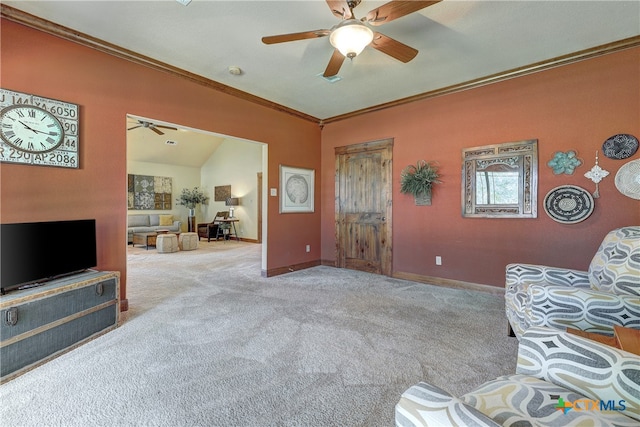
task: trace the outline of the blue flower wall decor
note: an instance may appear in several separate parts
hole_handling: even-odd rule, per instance
[[[556,152],[554,156],[547,164],[548,166],[552,168],[555,175],[564,174],[572,175],[577,167],[582,164],[582,160],[576,157],[577,155],[575,151],[569,151],[565,153],[563,152]]]

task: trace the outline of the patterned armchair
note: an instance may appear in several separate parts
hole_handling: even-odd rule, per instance
[[[516,373],[495,379],[458,398],[435,386],[424,383],[417,384],[405,391],[395,409],[395,422],[397,427],[431,426],[601,426],[640,426],[640,356],[581,337],[545,327],[532,327],[527,330],[520,340]]]
[[[570,327],[584,331],[597,332],[609,335],[613,335],[613,325],[617,325],[640,329],[640,226],[629,226],[610,231],[604,238],[587,271],[583,271],[527,264],[511,264],[506,267],[506,285],[505,296],[506,314],[511,331],[519,338],[530,326],[547,326],[559,329]]]

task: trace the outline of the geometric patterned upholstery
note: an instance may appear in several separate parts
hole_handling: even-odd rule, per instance
[[[491,426],[499,425],[510,426],[638,426],[640,422],[640,356],[565,332],[543,327],[532,327],[524,333],[519,343],[518,362],[515,374],[504,376],[488,382],[458,398],[435,386],[425,383],[414,385],[405,392],[396,406],[396,425],[404,427],[415,426],[461,426],[468,425]]]
[[[559,329],[570,327],[591,332],[596,332],[612,335],[614,325],[625,326],[640,329],[640,226],[631,226],[614,230],[607,234],[590,264],[589,271],[583,271],[527,264],[509,264],[506,268],[505,310],[511,329],[519,339],[530,326],[547,326]]]
[[[624,294],[640,296],[640,227],[626,227],[609,232],[600,246],[589,267],[588,274],[592,289],[612,293],[617,295]]]

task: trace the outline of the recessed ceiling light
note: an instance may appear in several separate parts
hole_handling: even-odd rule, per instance
[[[179,143],[176,141],[170,140],[166,140],[165,144],[170,145],[176,145]]]

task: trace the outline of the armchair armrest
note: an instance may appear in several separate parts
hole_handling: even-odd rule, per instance
[[[397,427],[432,426],[483,426],[494,427],[500,425],[484,414],[443,390],[435,386],[421,382],[405,391],[395,408],[395,423]]]
[[[534,284],[527,287],[525,311],[528,315],[531,326],[547,326],[561,330],[570,327],[589,332],[595,332],[613,335],[613,325],[640,328],[640,296],[626,295],[617,295],[605,292],[582,288],[568,288],[564,286],[555,286]]]
[[[506,268],[505,282],[506,288],[526,283],[531,284],[543,284],[558,285],[574,287],[589,288],[590,284],[588,276],[588,272],[585,271],[530,264],[523,264],[517,263],[507,265]]]
[[[532,327],[524,333],[520,342],[516,372],[519,374],[532,376],[569,389],[594,400],[613,401],[617,402],[624,401],[626,407],[624,415],[640,421],[640,356],[585,338],[548,328]]]

